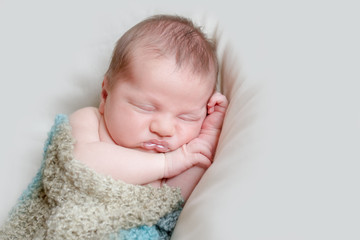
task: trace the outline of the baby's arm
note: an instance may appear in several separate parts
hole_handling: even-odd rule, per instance
[[[74,152],[75,158],[94,170],[101,174],[108,175],[116,179],[122,180],[128,183],[135,184],[146,184],[164,178],[170,178],[188,169],[195,165],[199,164],[207,168],[211,163],[208,159],[197,153],[187,152],[184,147],[165,154],[142,152],[142,151],[126,148],[110,143],[106,142],[100,140],[99,131],[99,122],[103,120],[96,108],[85,108],[77,111],[70,116],[70,123],[72,127],[72,133],[76,141],[74,147]]]
[[[205,157],[212,161],[214,156],[221,130],[226,111],[228,104],[226,97],[219,93],[215,93],[209,101],[208,106],[208,115],[203,123],[201,131],[199,136],[187,144],[188,151],[198,151]],[[181,188],[182,194],[185,200],[187,199],[206,170],[206,168],[196,165],[182,173],[178,175],[171,178],[167,179],[166,184],[172,186],[176,186]]]

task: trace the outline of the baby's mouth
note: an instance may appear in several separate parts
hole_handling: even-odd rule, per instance
[[[168,143],[164,141],[156,140],[153,140],[143,143],[143,148],[147,150],[155,150],[157,152],[164,153],[169,151]]]

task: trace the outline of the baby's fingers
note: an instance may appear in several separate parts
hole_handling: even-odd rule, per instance
[[[212,162],[213,156],[213,150],[209,144],[210,143],[203,141],[198,140],[200,139],[194,139],[194,140],[190,142],[187,146],[187,150],[195,155],[200,154],[208,159]]]
[[[212,163],[207,157],[200,153],[198,153],[194,155],[194,159],[196,162],[196,164],[194,164],[203,168],[209,168]]]
[[[228,101],[226,97],[220,93],[219,92],[215,92],[210,99],[207,105],[208,107],[208,114],[210,114],[214,112],[214,111],[225,112],[228,105]]]

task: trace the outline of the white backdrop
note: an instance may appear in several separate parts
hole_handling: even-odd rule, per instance
[[[1,96],[0,207],[0,223],[4,221],[7,214],[40,167],[43,143],[57,113],[69,114],[80,107],[97,104],[101,82],[115,42],[125,30],[149,15],[161,13],[178,14],[193,18],[199,24],[205,24],[209,33],[217,23],[222,33],[222,44],[230,43],[233,53],[240,61],[232,63],[239,72],[243,91],[231,90],[232,101],[215,164],[207,173],[185,208],[175,232],[175,239],[360,239],[360,195],[359,191],[360,149],[360,61],[359,4],[355,1],[205,1],[167,1],[163,0],[121,1],[22,1],[0,0],[0,64]],[[253,97],[242,95],[250,92]]]

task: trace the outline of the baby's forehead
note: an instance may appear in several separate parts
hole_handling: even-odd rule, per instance
[[[129,67],[128,69],[130,74],[134,69],[135,64],[141,65],[145,61],[156,61],[160,63],[165,61],[161,60],[173,60],[175,63],[173,71],[181,71],[186,72],[191,75],[190,79],[200,79],[207,82],[215,87],[217,78],[217,70],[216,66],[211,66],[210,69],[203,69],[198,67],[198,65],[194,65],[190,59],[185,59],[179,60],[174,52],[165,52],[160,49],[152,47],[139,45],[133,52],[130,57]]]
[[[132,52],[129,59],[135,59],[139,57],[141,58],[146,57],[150,60],[152,59],[154,60],[163,58],[174,59],[178,68],[186,68],[194,74],[204,75],[208,75],[212,74],[217,75],[218,69],[217,65],[217,61],[212,59],[212,57],[204,52],[200,53],[196,53],[196,50],[184,49],[178,49],[177,47],[171,48],[166,45],[166,41],[158,43],[155,39],[144,39],[134,43]]]

